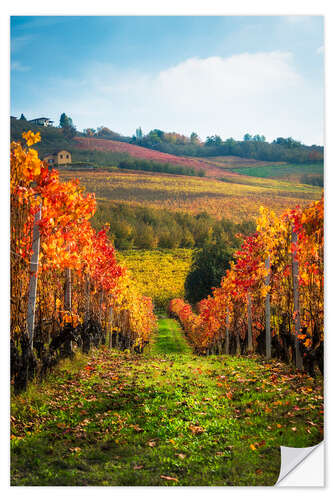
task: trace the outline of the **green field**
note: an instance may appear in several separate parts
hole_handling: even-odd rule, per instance
[[[322,164],[304,164],[300,165],[296,164],[284,164],[277,165],[273,164],[271,165],[265,165],[242,167],[233,168],[232,171],[243,175],[255,177],[277,179],[283,180],[291,182],[295,181],[301,183],[311,183],[311,178],[319,178],[323,179],[324,171]]]
[[[184,338],[178,323],[164,317],[159,323],[159,330],[152,345],[143,356],[134,355],[101,348],[88,357],[78,353],[74,362],[66,360],[40,385],[31,385],[26,393],[12,397],[11,438],[11,485],[55,486],[59,485],[144,486],[273,485],[278,478],[280,467],[280,445],[295,447],[308,447],[322,441],[322,378],[313,379],[303,374],[299,375],[285,364],[276,361],[266,362],[257,356],[243,358],[230,356],[200,357],[192,354]]]

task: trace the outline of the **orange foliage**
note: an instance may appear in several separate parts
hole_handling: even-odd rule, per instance
[[[198,304],[198,315],[193,312],[191,306],[180,299],[173,299],[169,305],[170,312],[179,318],[187,334],[198,350],[214,349],[217,343],[225,340],[227,327],[230,334],[238,343],[247,336],[247,298],[251,295],[251,311],[255,346],[258,337],[265,327],[265,297],[270,294],[272,315],[271,320],[272,333],[280,343],[282,334],[295,335],[294,323],[293,292],[291,261],[291,255],[294,251],[299,265],[299,284],[301,323],[304,334],[299,336],[306,348],[311,348],[323,340],[324,309],[323,304],[323,246],[324,242],[323,225],[323,197],[320,201],[312,203],[302,210],[299,206],[293,210],[288,210],[280,219],[270,210],[262,208],[257,224],[257,232],[244,241],[240,250],[235,253],[236,260],[221,281],[221,286],[212,290],[212,295]],[[270,257],[270,283],[266,284],[267,272],[264,261]],[[291,233],[293,229],[297,234],[297,245],[291,243]]]
[[[149,339],[150,335],[156,324],[151,300],[136,293],[135,286],[126,276],[126,270],[117,263],[114,247],[107,237],[107,227],[97,233],[90,225],[90,220],[96,209],[95,195],[85,193],[78,180],[61,181],[56,170],[50,171],[46,163],[39,160],[37,152],[29,147],[40,140],[39,134],[34,134],[30,131],[23,135],[28,147],[24,147],[19,143],[11,143],[11,337],[17,340],[26,332],[27,299],[30,275],[30,264],[32,249],[32,231],[36,212],[41,208],[41,218],[38,223],[41,243],[39,258],[36,323],[36,327],[50,337],[65,324],[71,324],[75,327],[88,316],[97,318],[106,332],[109,325],[110,307],[113,311],[113,324],[122,335],[130,337],[132,345],[140,346]],[[63,290],[66,286],[66,270],[71,272],[72,295],[71,300],[72,304],[71,311],[65,311]]]

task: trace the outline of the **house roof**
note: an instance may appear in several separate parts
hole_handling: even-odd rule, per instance
[[[60,152],[65,152],[71,154],[70,151],[61,149],[58,150],[53,152],[46,153],[43,155],[43,159],[44,158],[48,156],[52,156],[56,155]]]
[[[39,120],[47,120],[51,122],[53,122],[53,121],[49,119],[51,118],[44,117],[38,117],[40,118],[36,118],[29,120],[29,122]]]

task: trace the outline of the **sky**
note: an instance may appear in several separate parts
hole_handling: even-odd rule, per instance
[[[42,16],[12,16],[11,21],[11,115],[19,117],[23,113],[28,120],[42,116],[52,118],[57,126],[62,112],[70,116],[78,130],[91,127],[105,126],[123,135],[133,135],[139,125],[145,134],[155,128],[190,135],[193,130],[204,140],[208,135],[218,134],[224,139],[231,137],[241,140],[245,133],[262,134],[270,141],[277,137],[291,137],[309,145],[315,144],[322,145],[324,140],[324,22],[322,16]]]

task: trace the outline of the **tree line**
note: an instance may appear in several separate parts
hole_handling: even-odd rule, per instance
[[[192,167],[177,165],[172,164],[163,162],[159,162],[141,159],[132,158],[119,161],[118,167],[122,169],[139,170],[147,171],[152,172],[159,172],[179,175],[194,176],[198,176],[202,177],[205,176],[205,171],[202,169],[197,170]]]
[[[157,150],[166,153],[179,155],[205,157],[208,156],[225,156],[229,155],[266,161],[279,161],[301,163],[323,162],[323,147],[315,145],[307,146],[296,140],[291,137],[286,138],[278,137],[270,143],[266,141],[265,136],[257,134],[253,135],[246,133],[243,138],[243,141],[237,141],[231,137],[224,140],[218,135],[208,136],[205,141],[201,141],[197,134],[194,132],[188,137],[175,133],[167,133],[158,129],[154,129],[145,135],[143,135],[141,129],[137,129],[136,134],[131,138],[131,143]]]
[[[215,134],[207,137],[203,142],[196,132],[192,132],[189,137],[175,132],[168,132],[158,129],[154,129],[144,135],[140,126],[132,137],[124,136],[104,126],[93,128],[87,128],[79,133],[71,117],[62,112],[59,121],[59,127],[65,140],[69,141],[76,136],[94,137],[130,143],[167,153],[182,156],[208,157],[213,156],[236,156],[265,161],[280,161],[294,163],[306,163],[323,162],[324,147],[316,145],[307,146],[291,137],[278,137],[271,142],[267,142],[265,135],[245,133],[242,142],[231,137],[223,140],[220,135]],[[17,122],[28,123],[22,113],[20,120],[14,120]],[[57,127],[46,127],[55,129]]]

